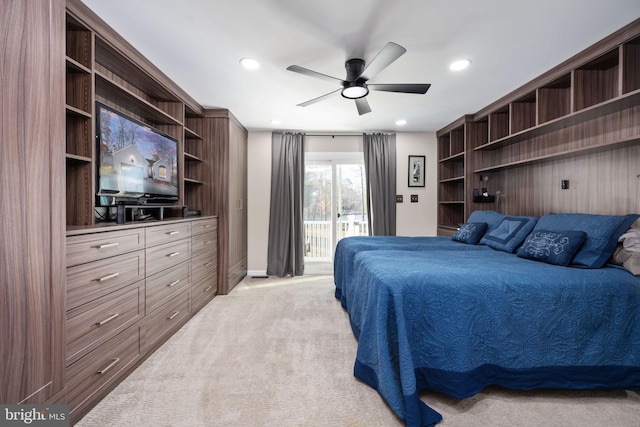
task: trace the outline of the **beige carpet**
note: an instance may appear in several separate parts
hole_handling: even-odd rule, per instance
[[[331,276],[306,276],[293,279],[245,279],[230,295],[217,297],[124,381],[76,425],[83,427],[100,426],[243,426],[398,426],[402,425],[376,392],[353,377],[353,364],[357,345],[350,328],[347,315],[333,295],[334,289]],[[640,426],[640,395],[626,391],[554,391],[516,392],[492,387],[469,399],[458,400],[434,393],[423,393],[423,399],[445,418],[438,426]]]

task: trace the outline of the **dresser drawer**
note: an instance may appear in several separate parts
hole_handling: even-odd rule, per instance
[[[144,281],[140,281],[135,284],[98,299],[73,310],[67,311],[67,364],[72,363],[86,353],[119,333],[139,320],[143,317],[143,295]]]
[[[215,271],[214,274],[205,278],[199,282],[192,285],[191,290],[191,301],[192,313],[194,313],[204,306],[208,302],[217,294],[217,275]]]
[[[189,260],[191,256],[190,249],[191,244],[189,239],[188,239],[148,248],[146,250],[146,275],[150,276],[168,268],[172,267],[181,263]]]
[[[145,274],[145,251],[138,251],[114,257],[67,268],[67,308],[71,309],[122,288],[144,278]]]
[[[192,256],[196,256],[203,253],[213,249],[217,248],[217,234],[214,230],[197,235],[192,236],[191,243]]]
[[[209,275],[214,275],[217,270],[217,251],[213,250],[199,255],[192,258],[191,265],[191,275],[192,283],[196,283],[204,278]]]
[[[161,272],[146,278],[146,313],[150,313],[153,309],[178,292],[186,290],[190,285],[189,262],[185,262],[169,270]]]
[[[144,320],[143,336],[142,339],[145,353],[155,344],[161,340],[164,336],[180,327],[189,316],[189,296],[188,292],[183,292],[159,307],[151,314],[146,316]]]
[[[76,410],[88,399],[97,394],[106,386],[124,373],[140,356],[140,334],[138,325],[134,325],[94,350],[67,368],[66,387],[67,391],[66,402],[70,405],[72,413]]]
[[[190,222],[178,222],[176,223],[159,226],[148,227],[146,230],[146,243],[147,247],[178,241],[187,238],[191,236],[191,226]]]
[[[194,235],[212,231],[215,232],[217,231],[217,218],[211,218],[209,219],[197,220],[192,222],[191,234]]]
[[[66,251],[67,267],[102,259],[145,248],[145,232],[143,228],[129,230],[109,232],[104,232],[67,237]]]

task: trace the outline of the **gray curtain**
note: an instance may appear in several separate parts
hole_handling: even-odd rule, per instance
[[[272,166],[267,269],[267,275],[274,275],[280,277],[302,275],[304,271],[304,238],[303,215],[304,161],[304,152],[303,147],[304,135],[300,133],[287,133],[273,132],[272,137]]]
[[[396,134],[389,134],[376,133],[372,134],[363,134],[363,146],[365,165],[369,230],[369,235],[387,235],[392,236],[396,234],[396,204],[395,200],[396,188]]]

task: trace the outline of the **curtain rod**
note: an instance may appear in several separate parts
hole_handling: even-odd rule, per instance
[[[359,134],[310,134],[304,134],[304,136],[315,137],[329,137],[333,138],[340,137],[355,137],[364,135],[362,133],[358,133]]]
[[[329,137],[333,138],[340,137],[353,137],[362,136],[366,134],[378,134],[380,133],[385,134],[394,133],[392,132],[386,132],[382,131],[380,132],[373,132],[371,133],[365,132],[354,134],[309,134],[303,133],[304,136],[315,137]]]

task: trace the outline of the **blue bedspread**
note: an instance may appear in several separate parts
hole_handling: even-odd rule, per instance
[[[442,418],[418,398],[421,390],[435,390],[456,398],[469,397],[491,384],[515,389],[552,388],[588,389],[605,388],[640,389],[640,280],[623,269],[613,267],[591,270],[555,266],[525,259],[481,246],[464,245],[450,246],[435,238],[433,247],[414,250],[387,250],[389,242],[382,248],[357,252],[342,251],[336,253],[336,263],[343,263],[335,278],[343,303],[347,308],[354,333],[359,341],[354,371],[356,376],[377,390],[407,426],[430,426]]]
[[[357,236],[341,239],[336,248],[334,259],[334,279],[336,287],[335,296],[341,300],[342,306],[346,308],[347,304],[346,297],[349,279],[353,273],[353,263],[355,255],[364,251],[381,250],[426,251],[440,250],[445,251],[473,251],[492,250],[486,246],[470,245],[452,241],[450,237],[419,237],[397,236]]]

